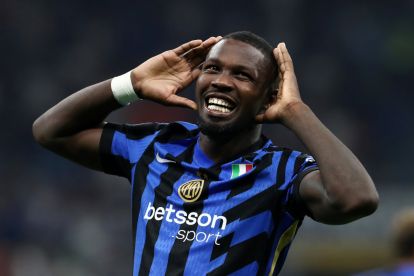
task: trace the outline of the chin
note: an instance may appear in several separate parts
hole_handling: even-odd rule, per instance
[[[201,133],[207,136],[218,139],[227,139],[237,135],[242,132],[245,132],[249,130],[254,128],[257,124],[241,123],[229,123],[225,124],[219,123],[212,123],[206,122],[199,118],[198,123]]]

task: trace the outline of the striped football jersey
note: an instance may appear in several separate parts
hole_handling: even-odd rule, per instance
[[[106,124],[101,138],[100,149],[102,164],[105,172],[129,178],[132,186],[132,230],[134,246],[134,260],[133,275],[277,275],[282,267],[291,243],[307,211],[298,193],[299,184],[304,175],[318,168],[313,158],[306,154],[286,148],[274,146],[270,140],[264,137],[246,151],[224,162],[216,164],[203,153],[198,143],[199,131],[198,126],[185,122],[177,122],[168,124],[151,123],[135,125]]]

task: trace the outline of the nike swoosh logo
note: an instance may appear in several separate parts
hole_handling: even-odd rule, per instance
[[[167,159],[160,157],[158,151],[156,155],[156,160],[160,163],[175,163],[175,161]]]

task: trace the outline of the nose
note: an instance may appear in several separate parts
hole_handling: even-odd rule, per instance
[[[211,83],[211,85],[215,88],[220,90],[221,91],[231,91],[233,87],[232,81],[230,76],[226,73],[225,72],[221,72],[221,73],[216,75],[216,77]]]

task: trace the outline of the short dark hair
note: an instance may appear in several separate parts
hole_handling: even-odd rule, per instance
[[[397,256],[403,258],[410,257],[410,258],[414,256],[414,208],[410,208],[405,210],[399,212],[399,213],[394,220],[393,227],[393,239],[396,252]]]
[[[223,39],[231,39],[240,41],[248,44],[254,47],[260,51],[264,55],[265,59],[272,71],[270,75],[271,76],[270,83],[269,91],[267,91],[271,93],[274,89],[276,89],[278,73],[278,66],[273,54],[273,48],[265,39],[260,36],[249,31],[239,31],[233,32],[228,34],[223,37]]]

